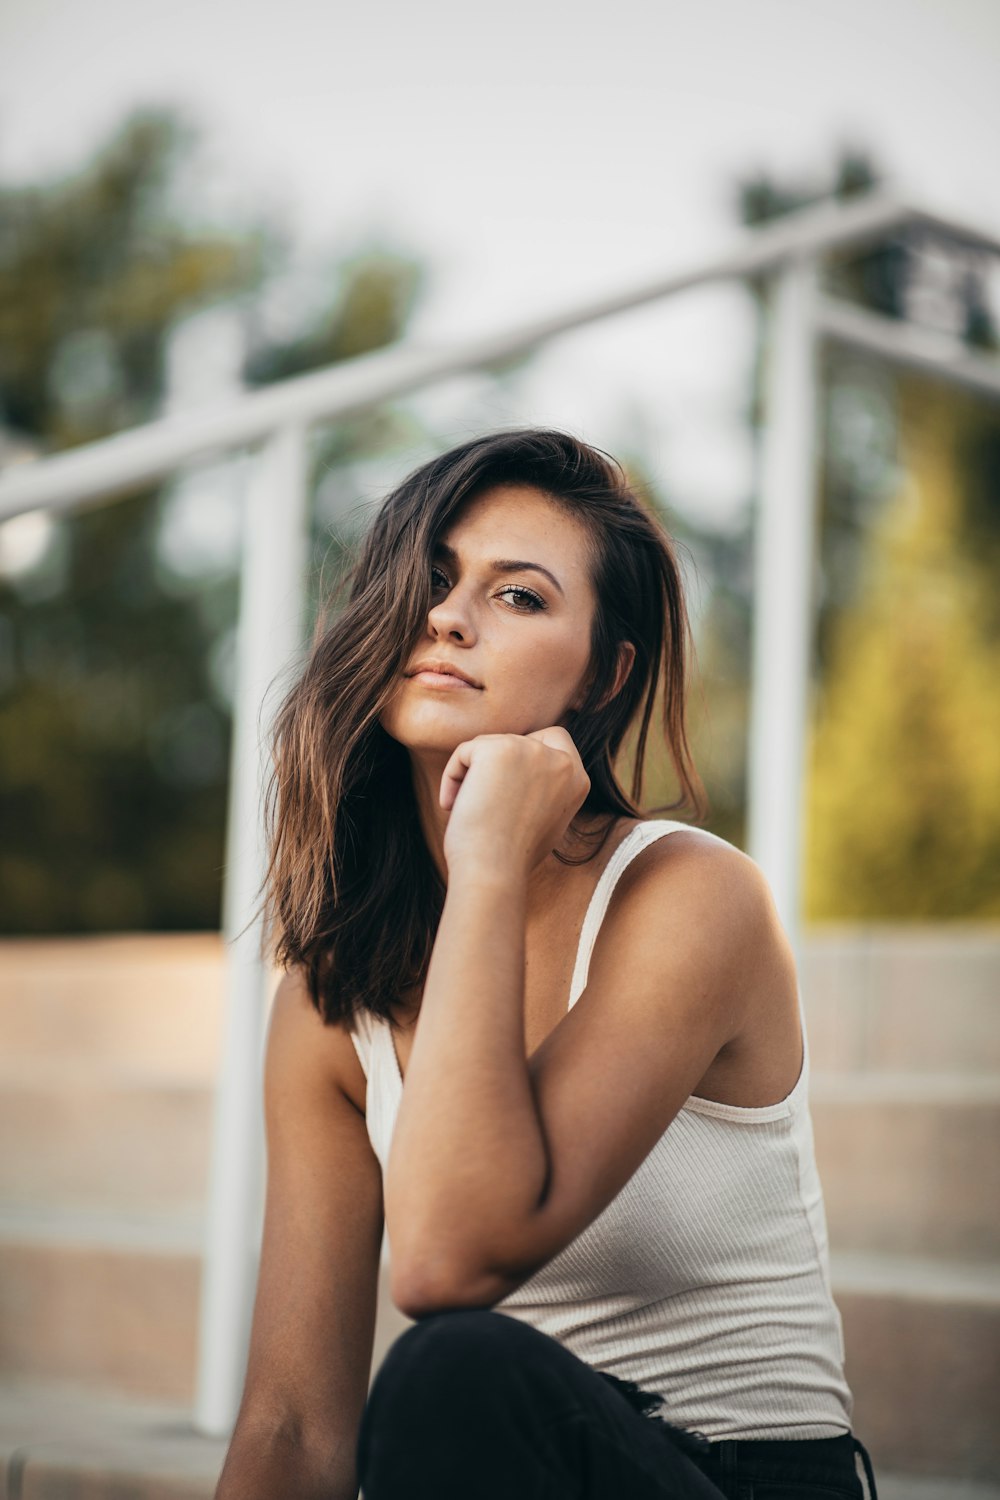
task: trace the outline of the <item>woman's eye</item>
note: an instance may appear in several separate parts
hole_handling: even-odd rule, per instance
[[[546,608],[544,601],[531,590],[518,586],[509,586],[500,591],[500,595],[509,594],[517,595],[527,602],[511,605],[515,608],[532,611]]]
[[[510,607],[525,612],[532,612],[547,608],[545,601],[531,590],[521,586],[511,585],[499,590],[498,597],[513,596]],[[447,577],[440,568],[432,567],[431,572],[432,588],[449,587],[449,582]]]

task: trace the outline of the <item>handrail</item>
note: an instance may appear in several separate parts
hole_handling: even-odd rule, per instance
[[[485,368],[523,354],[566,331],[705,284],[772,272],[785,262],[840,247],[870,242],[903,227],[917,225],[945,231],[962,242],[1000,251],[1000,238],[903,203],[873,195],[844,203],[826,202],[741,234],[720,254],[699,258],[669,274],[573,303],[554,314],[478,335],[440,349],[405,342],[234,397],[206,412],[177,413],[85,445],[0,469],[0,520],[33,509],[68,510],[158,481],[182,465],[228,449],[260,443],[290,422],[304,424],[343,417],[454,374]]]
[[[1000,396],[1000,362],[996,355],[978,350],[953,335],[903,322],[830,297],[818,297],[812,321],[817,332],[833,340],[922,372],[943,376],[952,382],[988,395]]]

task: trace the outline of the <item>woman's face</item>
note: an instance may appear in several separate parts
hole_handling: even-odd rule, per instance
[[[591,627],[596,601],[591,580],[588,535],[582,523],[539,491],[527,485],[505,484],[492,487],[465,504],[441,538],[433,556],[432,591],[425,632],[410,653],[395,696],[380,720],[387,733],[411,750],[450,754],[458,743],[481,733],[527,733],[562,722],[567,710],[581,704],[589,660]],[[414,673],[421,662],[447,663],[468,675],[477,687],[449,678],[437,681]]]

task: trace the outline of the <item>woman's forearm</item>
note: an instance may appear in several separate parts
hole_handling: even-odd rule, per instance
[[[315,1452],[288,1436],[273,1432],[241,1431],[237,1429],[230,1444],[215,1492],[214,1500],[286,1500],[291,1495],[297,1500],[358,1500],[359,1485],[353,1449],[332,1454]]]
[[[544,1194],[549,1164],[525,1056],[524,979],[527,879],[522,873],[501,865],[490,869],[466,867],[449,872],[448,891],[429,967],[386,1172],[385,1215],[393,1263],[402,1279],[430,1289],[490,1272],[497,1250],[535,1210]]]

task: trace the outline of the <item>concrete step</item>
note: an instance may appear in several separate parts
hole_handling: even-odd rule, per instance
[[[896,1474],[876,1473],[879,1500],[1000,1500],[1000,1483],[968,1481],[953,1477],[931,1477]]]
[[[1000,1385],[1000,1296],[986,1260],[995,1264],[998,1246],[998,1123],[1000,940],[996,927],[978,929],[815,930],[806,937],[800,971],[810,1036],[813,1116],[859,1433],[874,1454],[883,1500],[963,1500],[1000,1473],[990,1400]],[[192,1395],[211,1088],[219,1054],[224,988],[224,945],[217,934],[0,941],[0,1137],[16,1145],[0,1155],[0,1198],[9,1208],[0,1224],[0,1375],[81,1381],[96,1394],[116,1392],[184,1405]],[[20,1496],[36,1495],[155,1494],[158,1500],[204,1493],[203,1478],[159,1470],[153,1487],[128,1475],[104,1485],[98,1469],[60,1448],[22,1471]],[[373,1368],[408,1321],[382,1295]],[[899,1256],[918,1249],[951,1262]],[[893,1491],[893,1471],[909,1476]]]
[[[0,1381],[18,1379],[66,1381],[120,1396],[189,1403],[194,1400],[203,1228],[197,1216],[5,1210],[0,1217]],[[390,1301],[387,1260],[383,1255],[372,1367],[376,1369],[391,1341],[412,1322]]]
[[[53,1215],[7,1216],[0,1225],[0,1378],[67,1379],[107,1393],[182,1403],[193,1400],[199,1284],[199,1226],[194,1222],[98,1217],[68,1222]],[[832,1257],[833,1288],[843,1317],[848,1379],[855,1396],[855,1426],[879,1468],[930,1475],[950,1472],[965,1479],[986,1480],[1000,1474],[1000,1426],[995,1419],[995,1393],[1000,1387],[1000,1272],[992,1265],[969,1265],[887,1256],[837,1254]],[[383,1260],[373,1371],[394,1338],[410,1324],[388,1299],[388,1264]]]
[[[823,1186],[831,1245],[839,1249],[989,1260],[1000,1252],[1000,1077],[965,1075],[871,1075],[814,1074],[810,1081],[810,1103],[818,1168]]]
[[[1000,1073],[1000,930],[996,923],[960,923],[929,926],[911,924],[866,926],[827,924],[808,928],[802,940],[798,970],[815,1069],[832,1072]]]
[[[126,1395],[181,1402],[192,1400],[196,1352],[201,1243],[200,1224],[174,1215],[155,1218],[48,1212],[5,1212],[0,1220],[0,1379],[19,1377],[67,1380]]]
[[[986,1259],[1000,1252],[1000,1078],[959,1075],[813,1074],[811,1098],[818,1161],[826,1201],[831,1244],[838,1248]],[[0,1071],[0,1138],[18,1145],[0,1156],[0,1200],[13,1208],[75,1207],[125,1213],[194,1212],[204,1205],[210,1147],[211,1093],[207,1084],[139,1076],[102,1078],[100,1074],[34,1063]]]
[[[1000,1424],[997,1420],[997,1393],[1000,1389],[1000,1270],[995,1263],[972,1265],[907,1257],[843,1253],[831,1255],[831,1272],[835,1296],[842,1315],[846,1351],[845,1374],[855,1396],[854,1429],[868,1447],[876,1468],[930,1476],[949,1472],[964,1479],[991,1482],[1000,1478]]]
[[[0,939],[0,1055],[11,1060],[61,1060],[79,1067],[90,1058],[111,1069],[206,1080],[215,1075],[223,1007],[225,945],[218,933]],[[956,1072],[1000,1074],[1000,932],[995,924],[961,923],[935,927],[826,925],[809,929],[802,940],[799,970],[815,1070],[829,1072]]]
[[[0,1201],[12,1208],[53,1207],[116,1211],[200,1210],[206,1196],[211,1134],[212,1092],[207,1083],[104,1075],[97,1071],[28,1064],[16,1075],[0,1071],[0,1139],[17,1145],[0,1156]]]
[[[0,1385],[0,1475],[4,1481],[3,1494],[13,1500],[107,1500],[211,1500],[227,1446],[225,1441],[207,1438],[194,1431],[188,1406],[127,1400],[56,1382],[22,1382]]]
[[[21,1063],[65,1064],[79,1075],[92,1068],[102,1074],[117,1073],[207,1081],[214,1079],[219,1056],[225,987],[225,945],[219,933],[148,934],[0,940],[0,1053],[8,1068]]]
[[[227,1441],[202,1437],[192,1426],[190,1409],[184,1405],[128,1401],[51,1383],[0,1386],[0,1477],[11,1500],[130,1500],[212,1500]],[[908,1475],[877,1470],[878,1500],[1000,1500],[1000,1485],[952,1477]]]

